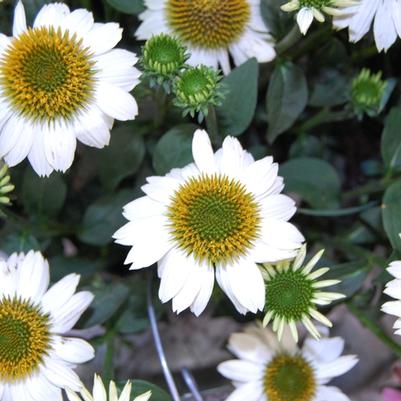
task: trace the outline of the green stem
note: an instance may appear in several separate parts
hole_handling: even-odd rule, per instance
[[[379,324],[378,324],[367,315],[363,310],[359,309],[356,305],[351,302],[346,302],[347,306],[354,316],[360,321],[363,326],[367,328],[381,340],[385,344],[398,356],[401,356],[401,346],[389,337],[388,337]]]
[[[110,329],[109,333],[107,333],[106,338],[106,352],[104,360],[104,376],[106,380],[112,380],[114,377],[114,367],[113,363],[114,351],[115,333],[113,329]]]
[[[208,113],[206,117],[206,124],[209,136],[210,136],[211,140],[212,143],[216,146],[220,146],[221,144],[221,140],[219,136],[218,128],[218,124],[216,111],[213,105],[209,105],[208,109]]]
[[[350,110],[346,109],[338,111],[332,111],[328,108],[323,108],[322,110],[312,117],[303,123],[299,128],[298,132],[301,133],[308,131],[322,124],[327,123],[337,122],[352,118],[354,114]]]
[[[155,128],[159,128],[163,126],[165,120],[167,109],[167,95],[165,91],[162,86],[159,85],[156,90],[155,93],[155,100],[157,108],[157,112],[156,110],[154,125],[155,123]]]
[[[276,48],[277,54],[281,55],[296,44],[302,37],[302,35],[297,24],[295,24],[293,28],[291,30],[276,46]]]

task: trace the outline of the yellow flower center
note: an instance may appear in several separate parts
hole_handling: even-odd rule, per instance
[[[193,254],[196,259],[202,261],[208,261],[212,263],[221,262],[230,262],[245,254],[259,234],[260,226],[260,217],[259,208],[252,194],[247,192],[243,184],[226,176],[215,175],[209,176],[203,175],[196,178],[191,178],[177,190],[173,197],[168,212],[171,233],[178,246],[189,254]]]
[[[316,393],[316,389],[317,385],[314,371],[310,364],[300,355],[293,356],[286,354],[277,354],[266,367],[264,382],[264,388],[268,401],[312,401]]]
[[[228,47],[239,38],[244,31],[249,20],[251,11],[248,0],[168,0],[166,6],[167,18],[170,25],[173,30],[180,38],[196,47],[215,49]]]
[[[52,27],[41,27],[28,30],[13,39],[10,45],[0,59],[0,86],[2,93],[18,113],[33,120],[46,121],[51,121],[58,118],[70,119],[78,112],[86,107],[92,99],[94,91],[94,64],[88,49],[82,46],[82,40],[78,40],[75,34],[71,36],[68,31],[56,30]]]
[[[3,298],[0,302],[0,382],[11,382],[23,379],[36,371],[50,347],[49,321],[48,315],[42,313],[38,307],[26,300]]]

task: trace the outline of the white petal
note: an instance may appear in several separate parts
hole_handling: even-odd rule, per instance
[[[377,10],[374,22],[374,34],[377,47],[379,51],[383,50],[387,51],[396,40],[397,34],[393,21],[392,11],[391,6],[389,1],[383,3]]]
[[[34,22],[33,26],[36,28],[42,26],[52,26],[58,28],[63,22],[68,15],[69,15],[70,11],[67,5],[62,3],[56,3],[52,4],[48,4],[43,6],[37,15]]]
[[[201,280],[201,287],[199,292],[195,299],[190,308],[193,313],[198,316],[203,312],[207,305],[211,297],[214,285],[214,270],[212,266],[205,263],[203,263],[202,268],[200,280]]]
[[[44,358],[44,363],[43,372],[47,379],[53,384],[59,387],[64,388],[69,388],[74,391],[79,391],[82,385],[80,380],[77,374],[68,366],[63,362],[50,355]]]
[[[192,143],[192,152],[195,163],[199,170],[203,173],[212,174],[216,172],[216,165],[215,161],[212,147],[209,136],[206,131],[199,129],[195,131]]]
[[[273,355],[271,350],[267,347],[265,343],[261,341],[258,337],[247,333],[234,333],[229,337],[228,349],[239,358],[252,362],[257,363],[266,363],[270,360]]]
[[[260,202],[261,206],[261,215],[266,218],[271,218],[277,220],[283,220],[287,221],[294,215],[296,211],[295,202],[289,197],[285,195],[281,194],[275,194],[277,195],[272,195],[265,198]]]
[[[93,389],[93,396],[94,400],[99,401],[107,401],[107,396],[105,387],[100,377],[101,376],[96,375],[95,377]]]
[[[58,357],[63,360],[73,364],[80,364],[88,361],[94,358],[94,350],[92,346],[86,341],[81,339],[75,338],[61,337],[57,337],[55,341],[53,341],[53,348]]]
[[[353,368],[358,362],[358,358],[353,355],[346,355],[348,356],[343,356],[336,359],[330,362],[318,362],[316,372],[317,377],[320,379],[330,379],[341,375],[347,372]]]
[[[94,25],[92,29],[85,35],[83,42],[84,46],[90,47],[90,52],[95,55],[99,55],[104,53],[110,50],[115,47],[122,37],[122,29],[117,23],[113,23],[99,24],[100,23]]]
[[[90,30],[94,24],[94,19],[92,13],[84,9],[77,9],[65,16],[62,22],[62,27],[70,32],[74,32],[81,37],[85,36]]]
[[[36,173],[40,176],[49,176],[54,169],[50,164],[46,158],[44,138],[45,133],[42,128],[36,127],[35,136],[31,149],[28,155],[28,159]]]
[[[317,360],[320,362],[329,362],[339,358],[343,351],[344,347],[344,340],[340,337],[334,337],[330,338],[323,338],[316,340],[311,338],[307,338],[304,342],[303,349],[303,353],[308,353],[312,358]]]
[[[44,375],[39,374],[37,375],[30,376],[24,384],[25,392],[29,392],[29,393],[35,401],[43,401],[47,400],[58,401],[63,401],[61,389],[55,386],[48,381]]]
[[[60,122],[55,122],[54,125],[49,126],[43,125],[44,135],[45,154],[48,162],[55,170],[65,172],[71,165],[74,159],[74,155],[76,146],[76,138],[74,133],[70,127]]]
[[[296,19],[300,29],[301,33],[305,35],[313,21],[314,17],[313,12],[310,8],[304,7],[298,11]]]
[[[392,261],[387,269],[387,270],[391,275],[398,279],[401,279],[401,261]]]
[[[22,1],[19,0],[15,8],[14,14],[13,29],[13,35],[14,37],[19,35],[25,31],[27,30],[26,20],[26,16],[24,7]]]
[[[30,299],[36,303],[40,301],[49,284],[49,267],[48,263],[39,252],[30,251],[25,257],[23,261],[19,266],[18,273],[18,279],[17,288],[18,294],[24,299]]]
[[[127,204],[123,208],[123,216],[129,220],[133,220],[155,216],[161,215],[166,212],[166,207],[160,203],[153,200],[147,196],[143,196],[134,200]]]
[[[357,13],[355,15],[351,20],[349,28],[350,32],[350,39],[355,42],[360,40],[369,30],[375,14],[382,3],[382,0],[362,0],[362,3],[359,5]]]
[[[233,178],[237,178],[243,171],[244,167],[243,158],[244,160],[244,152],[242,147],[240,143],[236,138],[228,136],[225,139],[222,146],[221,172],[226,175]]]
[[[252,381],[245,384],[241,385],[228,396],[225,401],[259,401],[261,396],[264,395],[264,392],[262,384],[260,381]]]
[[[94,296],[89,292],[83,291],[75,294],[64,304],[58,308],[56,315],[52,315],[52,332],[57,333],[63,334],[72,329],[83,313],[88,307],[93,300]]]
[[[242,382],[255,381],[260,380],[263,378],[265,367],[262,363],[255,363],[247,361],[239,360],[230,360],[219,364],[217,368],[218,372],[227,378],[231,380]]]
[[[350,401],[349,397],[344,394],[339,388],[330,386],[331,387],[325,386],[319,386],[316,397],[316,401]]]
[[[135,119],[138,113],[138,106],[134,97],[122,89],[106,82],[100,82],[97,88],[96,95],[96,101],[99,108],[106,114],[118,120],[125,121]]]
[[[292,251],[300,248],[302,244],[305,240],[303,236],[296,227],[292,224],[288,222],[278,220],[270,219],[263,219],[262,222],[260,237],[262,241],[271,246],[283,250],[287,250]]]

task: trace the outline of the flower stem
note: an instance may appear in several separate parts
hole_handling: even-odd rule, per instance
[[[283,54],[284,53],[298,42],[302,37],[301,33],[297,24],[295,24],[293,28],[291,30],[276,46],[276,50],[279,55]]]
[[[114,375],[114,367],[113,363],[114,351],[115,333],[113,329],[110,329],[110,330],[106,337],[106,352],[104,360],[104,377],[108,380],[109,380],[113,379]]]
[[[221,140],[219,136],[218,129],[218,124],[216,112],[215,108],[213,105],[209,105],[208,109],[208,113],[206,117],[206,124],[209,135],[211,139],[211,142],[216,146],[220,146],[221,144]]]
[[[155,100],[157,109],[155,114],[155,118],[154,125],[155,123],[155,128],[161,128],[164,123],[166,115],[167,108],[166,107],[167,99],[167,95],[165,91],[161,85],[159,86],[158,86],[155,92]]]
[[[299,127],[298,132],[301,133],[311,130],[315,127],[325,123],[338,122],[350,119],[355,115],[348,109],[337,111],[332,111],[328,108],[323,108],[322,110],[312,117],[306,121]]]

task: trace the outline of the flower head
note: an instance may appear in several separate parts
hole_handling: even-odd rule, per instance
[[[26,156],[38,175],[48,175],[54,170],[66,171],[73,162],[77,139],[90,146],[101,148],[108,144],[114,118],[121,120],[134,119],[137,113],[137,101],[128,93],[139,81],[140,72],[133,66],[137,60],[135,54],[125,50],[113,49],[121,38],[122,30],[117,23],[95,24],[91,12],[81,9],[71,12],[65,3],[56,3],[43,6],[36,17],[32,27],[27,27],[23,4],[19,0],[15,10],[12,38],[0,34],[0,127],[0,155],[10,167],[19,164]]]
[[[75,392],[67,388],[67,394],[69,401],[131,401],[131,394],[132,384],[128,380],[121,393],[118,397],[118,391],[116,385],[114,381],[110,381],[109,386],[109,391],[107,397],[106,389],[100,376],[95,375],[94,380],[93,391],[93,395],[84,387],[80,390],[81,397]],[[132,399],[132,401],[148,401],[151,396],[151,390],[145,393]]]
[[[124,207],[124,216],[130,221],[113,235],[118,244],[133,246],[124,263],[131,264],[131,269],[140,269],[158,262],[158,273],[161,280],[159,296],[163,303],[173,299],[173,311],[180,312],[189,307],[197,316],[203,311],[210,298],[214,284],[214,270],[218,282],[240,313],[255,312],[264,308],[265,290],[261,269],[256,263],[271,262],[294,256],[304,239],[298,230],[288,221],[296,211],[294,202],[288,197],[279,193],[283,188],[283,179],[277,176],[278,167],[269,156],[255,162],[250,153],[244,150],[237,139],[226,136],[221,149],[214,153],[207,132],[198,129],[194,135],[192,149],[194,162],[181,169],[173,169],[164,177],[150,177],[142,188],[146,196],[133,201]]]
[[[228,348],[238,359],[226,361],[218,365],[218,370],[222,375],[231,380],[236,388],[226,401],[322,401],[349,400],[337,387],[325,386],[330,380],[347,372],[354,367],[358,360],[354,355],[340,356],[344,347],[344,341],[341,337],[327,338],[319,340],[307,338],[304,343],[302,349],[297,348],[291,338],[286,334],[283,342],[279,343],[273,333],[268,329],[254,326],[249,328],[243,333],[235,333],[230,336]]]
[[[88,292],[75,292],[79,279],[79,275],[71,274],[65,277],[49,289],[49,265],[39,252],[31,251],[27,254],[14,254],[6,261],[0,261],[0,394],[11,400],[21,399],[21,393],[26,401],[62,401],[61,389],[69,387],[77,391],[81,388],[81,382],[72,369],[76,366],[93,358],[95,350],[84,340],[62,336],[71,330],[93,299],[93,295]]]
[[[371,73],[370,70],[364,68],[356,78],[352,81],[352,86],[351,93],[352,103],[356,113],[361,117],[365,111],[369,115],[375,115],[379,112],[381,105],[383,96],[386,90],[387,82],[383,80],[381,71],[376,74]]]
[[[338,29],[349,28],[349,37],[351,42],[357,42],[368,33],[373,23],[373,31],[377,49],[387,51],[395,42],[397,37],[401,37],[401,4],[399,1],[377,0],[360,0],[354,4],[342,9],[338,16],[334,17],[334,26]]]
[[[321,23],[325,21],[324,13],[331,15],[339,15],[339,7],[350,6],[356,2],[352,0],[292,0],[280,7],[283,11],[290,12],[297,11],[297,20],[301,33],[305,35],[313,21],[314,18]]]
[[[173,79],[185,65],[185,63],[189,56],[186,51],[186,49],[177,38],[164,34],[159,34],[148,39],[142,49],[141,63],[144,69],[144,75],[149,77],[150,79],[151,86],[158,85],[168,85],[169,81]],[[169,91],[169,86],[166,87]]]
[[[340,283],[339,280],[316,280],[329,271],[329,268],[322,268],[312,271],[322,254],[323,250],[317,253],[308,263],[303,265],[306,253],[306,246],[304,245],[294,260],[287,260],[281,261],[275,264],[264,264],[265,270],[264,275],[266,287],[266,293],[265,310],[266,314],[263,322],[265,326],[272,320],[273,322],[273,330],[278,332],[279,340],[282,336],[286,325],[288,325],[296,343],[298,339],[296,324],[302,322],[314,338],[319,338],[320,334],[311,321],[312,317],[328,327],[332,326],[331,322],[317,310],[317,305],[327,305],[336,300],[343,298],[343,294],[331,292],[324,292],[320,289]]]
[[[267,28],[262,20],[260,8],[260,0],[155,0],[145,0],[147,10],[140,15],[140,19],[143,21],[136,32],[137,39],[146,40],[162,32],[172,34],[180,39],[188,48],[191,54],[188,62],[192,65],[205,64],[216,69],[220,65],[225,75],[230,72],[229,53],[237,66],[254,56],[261,62],[271,61],[275,56],[272,40]]]
[[[0,163],[0,204],[6,205],[10,205],[11,203],[9,198],[7,194],[8,194],[14,190],[14,185],[10,182],[11,178],[8,174],[8,169],[7,165],[1,162]]]
[[[395,334],[401,335],[401,276],[401,261],[393,261],[386,270],[395,278],[387,283],[383,293],[397,300],[387,302],[382,305],[382,311],[388,314],[392,315],[397,316],[397,320],[394,324]]]
[[[190,114],[193,118],[196,113],[201,113],[201,119],[207,115],[209,105],[219,106],[224,97],[224,91],[220,81],[222,77],[218,72],[209,67],[202,65],[195,67],[190,67],[182,71],[176,78],[173,85],[173,90],[175,97],[174,104],[183,110],[183,115]]]

